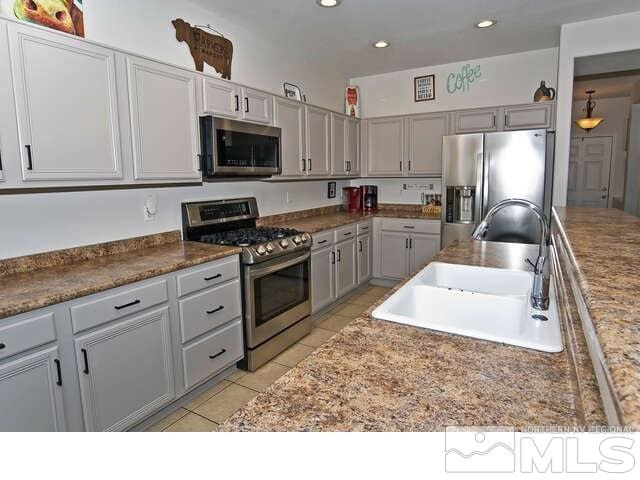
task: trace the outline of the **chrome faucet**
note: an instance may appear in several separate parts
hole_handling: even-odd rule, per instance
[[[547,264],[548,254],[549,228],[547,219],[543,211],[536,205],[524,199],[508,199],[498,203],[490,209],[485,218],[476,229],[473,234],[474,240],[483,240],[489,230],[493,217],[502,209],[509,206],[521,206],[527,208],[536,215],[539,221],[541,232],[541,237],[539,247],[538,257],[535,264],[529,259],[525,259],[533,268],[534,274],[533,287],[531,295],[531,301],[533,308],[540,310],[548,310],[549,304],[550,269]]]

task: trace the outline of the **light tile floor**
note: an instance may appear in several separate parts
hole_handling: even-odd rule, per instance
[[[207,432],[216,431],[219,425],[261,392],[265,391],[275,381],[341,330],[383,296],[388,293],[389,289],[376,286],[369,286],[360,290],[345,302],[338,305],[315,320],[316,326],[311,333],[255,372],[236,371],[220,383],[197,397],[183,407],[157,422],[146,431],[156,432]]]

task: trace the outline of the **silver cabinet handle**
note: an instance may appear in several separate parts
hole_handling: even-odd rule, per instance
[[[308,160],[309,168],[308,166],[309,171],[312,171],[312,160],[310,157]]]
[[[306,172],[306,161],[303,157],[302,159],[302,171],[305,172]]]

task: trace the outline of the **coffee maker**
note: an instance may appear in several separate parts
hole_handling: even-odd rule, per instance
[[[369,185],[365,185],[360,187],[360,191],[361,207],[362,211],[367,212],[376,212],[378,209],[378,190],[377,186]]]
[[[349,213],[353,213],[357,212],[361,210],[360,189],[357,187],[343,187],[343,210]]]

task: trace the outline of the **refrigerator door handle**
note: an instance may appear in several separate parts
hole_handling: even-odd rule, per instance
[[[476,185],[474,217],[474,224],[479,225],[482,220],[483,212],[484,185],[484,152],[478,152],[476,160]]]
[[[481,221],[488,212],[489,208],[489,178],[491,158],[491,153],[486,151],[483,155],[484,157],[482,191],[483,196],[482,200]]]

